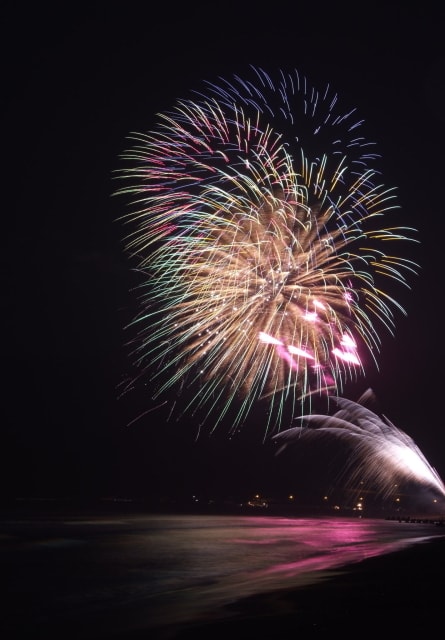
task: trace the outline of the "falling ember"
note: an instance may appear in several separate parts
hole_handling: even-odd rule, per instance
[[[272,344],[277,346],[283,344],[281,341],[269,335],[264,332],[260,331],[259,333],[259,337],[260,341],[266,344]]]
[[[287,348],[290,353],[301,356],[305,358],[313,360],[314,356],[312,355],[307,351],[298,347],[292,346],[294,345],[289,345]]]
[[[356,354],[354,353],[342,351],[338,348],[334,348],[332,351],[333,354],[346,362],[349,362],[356,365],[360,365],[360,361]]]

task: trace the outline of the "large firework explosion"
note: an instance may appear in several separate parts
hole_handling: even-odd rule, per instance
[[[386,224],[391,211],[398,208],[395,191],[381,184],[374,147],[359,132],[363,124],[352,111],[342,112],[329,88],[319,93],[297,72],[278,72],[274,78],[252,66],[246,76],[207,84],[190,99],[179,100],[171,111],[159,115],[158,123],[150,133],[130,135],[132,148],[122,156],[126,166],[117,173],[126,184],[117,192],[131,198],[131,210],[123,218],[130,228],[125,245],[143,276],[140,312],[132,323],[132,354],[138,375],[149,379],[154,398],[161,398],[171,390],[184,393],[180,410],[197,414],[196,420],[213,430],[225,419],[231,434],[244,424],[254,407],[260,407],[265,436],[286,426],[315,394],[341,393],[345,382],[365,373],[364,354],[376,367],[381,344],[378,332],[381,326],[393,332],[395,311],[405,311],[383,287],[391,280],[407,286],[406,274],[416,272],[415,263],[392,253],[393,246],[411,239],[413,229]]]

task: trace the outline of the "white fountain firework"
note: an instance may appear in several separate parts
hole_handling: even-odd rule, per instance
[[[396,492],[400,483],[417,483],[436,492],[445,498],[445,485],[436,470],[430,464],[412,438],[396,426],[384,416],[379,416],[364,405],[375,400],[375,393],[369,388],[356,402],[339,397],[332,398],[340,409],[333,415],[311,414],[302,416],[301,421],[307,425],[296,427],[282,432],[273,438],[277,443],[282,444],[278,452],[301,439],[332,437],[346,441],[352,448],[352,454],[341,474],[346,489],[359,485],[364,488],[372,487],[377,495],[387,498]]]

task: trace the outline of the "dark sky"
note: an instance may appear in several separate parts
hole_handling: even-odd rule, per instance
[[[399,297],[409,316],[397,318],[396,336],[383,336],[379,373],[373,373],[350,390],[353,401],[370,385],[375,391],[385,414],[416,441],[432,465],[445,477],[442,363],[444,359],[442,296],[444,211],[442,194],[445,115],[444,83],[443,12],[424,2],[409,10],[404,2],[381,9],[301,9],[298,2],[283,2],[260,11],[258,3],[182,4],[180,9],[156,6],[156,11],[97,2],[89,9],[76,4],[71,8],[3,8],[1,41],[3,198],[2,271],[3,372],[1,493],[6,497],[71,497],[156,494],[175,490],[234,493],[292,484],[295,469],[284,469],[253,434],[236,442],[218,436],[210,443],[194,443],[194,429],[167,423],[155,411],[130,426],[126,426],[149,405],[139,392],[119,400],[117,386],[129,369],[123,328],[135,309],[132,269],[123,250],[123,229],[117,221],[125,202],[110,196],[116,188],[112,178],[130,131],[149,131],[157,114],[205,80],[231,75],[250,64],[299,69],[315,86],[331,83],[346,104],[359,108],[382,152],[385,181],[397,189],[405,223],[418,229],[421,243],[416,256],[422,268],[410,291],[402,291]],[[299,486],[313,482],[315,461]]]

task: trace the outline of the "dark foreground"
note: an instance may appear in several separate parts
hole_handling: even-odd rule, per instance
[[[32,565],[48,545],[47,536],[33,537],[39,551],[29,555],[27,549],[32,539],[23,535],[21,556],[13,563],[6,548],[4,555],[3,578],[9,574],[9,584],[20,584],[20,589],[14,596],[6,583],[0,625],[1,636],[7,640],[26,638],[53,640],[120,640],[128,639],[167,640],[230,640],[241,637],[245,640],[271,638],[275,640],[335,636],[350,637],[393,634],[398,638],[440,634],[443,625],[445,546],[445,527],[430,525],[421,528],[421,534],[429,538],[400,550],[319,572],[319,578],[308,584],[235,598],[217,611],[176,623],[173,618],[173,608],[166,607],[160,625],[139,623],[131,626],[122,624],[122,615],[136,620],[141,610],[131,591],[132,577],[137,575],[139,564],[147,558],[146,550],[138,554],[135,566],[126,567],[125,580],[117,580],[121,590],[115,604],[98,608],[100,595],[112,586],[120,557],[113,551],[103,562],[98,555],[113,540],[120,539],[126,523],[105,523],[105,535],[101,533],[99,545],[87,546],[83,535],[74,537],[76,527],[71,523],[70,536],[51,537],[51,557],[65,558],[65,544],[69,552],[70,562],[65,565]],[[47,595],[39,594],[39,583],[55,601],[61,592],[65,594],[64,605],[71,616],[50,607],[47,622],[43,623]],[[89,602],[89,591],[97,578],[97,564],[100,560],[100,590],[95,592],[97,598]],[[66,585],[80,579],[84,591],[72,591]],[[145,594],[141,602],[146,613],[150,606],[150,596]],[[136,535],[126,549],[137,551],[136,544],[140,537]],[[95,549],[85,565],[85,549]],[[204,581],[200,592],[205,599],[207,587]],[[261,553],[271,553],[271,547],[262,547]],[[222,552],[218,560],[218,566],[226,560]],[[44,585],[51,575],[51,591]],[[418,528],[415,524],[400,524],[405,527]],[[93,532],[97,535],[96,525],[90,523]],[[41,599],[41,611],[34,610]],[[31,610],[39,624],[29,617]],[[169,595],[175,603],[175,590]],[[193,598],[195,592],[184,590]]]
[[[206,625],[191,626],[178,632],[174,637],[180,640],[199,640],[232,637],[290,639],[314,637],[327,637],[330,632],[346,637],[395,634],[395,638],[442,634],[444,625],[444,595],[445,539],[438,538],[391,554],[372,558],[339,570],[334,570],[326,581],[292,590],[251,597],[237,603],[233,607],[237,614],[236,618]],[[143,632],[131,637],[146,637]]]

